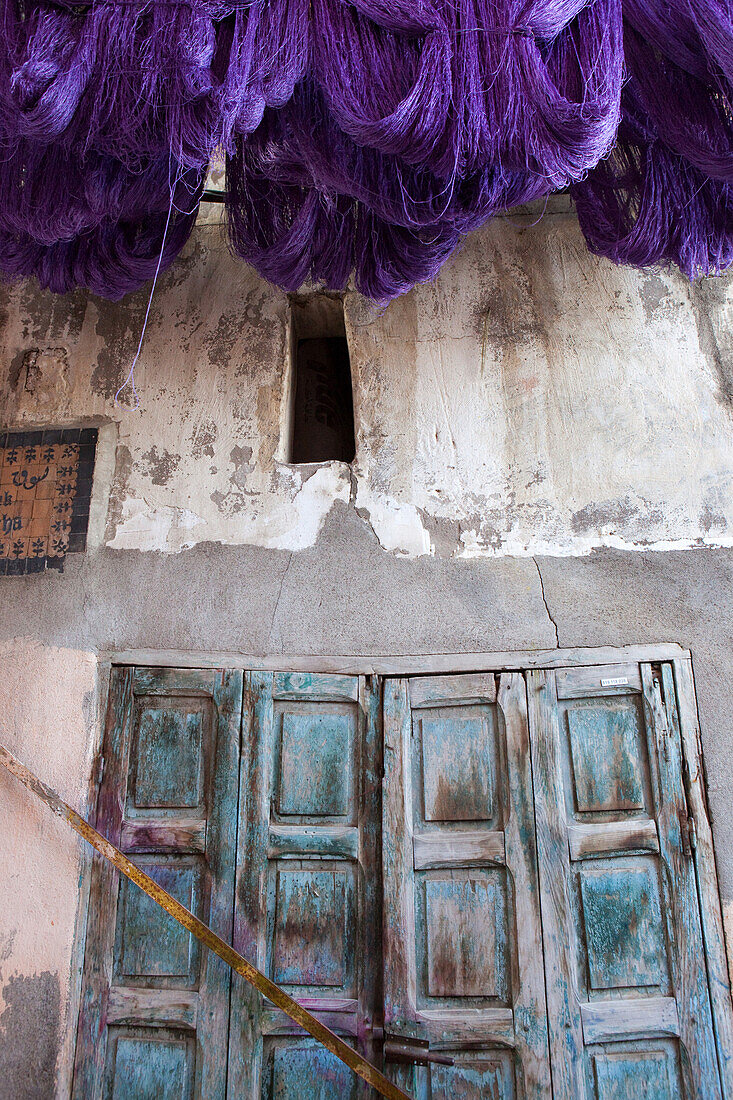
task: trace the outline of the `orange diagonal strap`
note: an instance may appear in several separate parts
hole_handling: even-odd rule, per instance
[[[69,806],[0,744],[0,763],[24,785],[50,807],[53,812],[63,819],[118,870],[138,886],[161,907],[276,1006],[388,1100],[410,1100],[409,1096],[388,1079],[375,1067],[231,947],[140,869]]]

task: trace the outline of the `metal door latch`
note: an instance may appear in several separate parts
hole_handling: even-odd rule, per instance
[[[385,1061],[407,1064],[428,1064],[432,1063],[449,1066],[454,1066],[454,1059],[446,1054],[430,1050],[428,1041],[413,1039],[405,1039],[393,1036],[385,1036],[384,1046],[383,1048]]]

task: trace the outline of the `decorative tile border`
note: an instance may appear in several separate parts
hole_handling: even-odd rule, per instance
[[[24,432],[0,432],[0,575],[18,575],[40,572],[48,568],[63,569],[66,554],[85,550],[98,429],[56,429]]]

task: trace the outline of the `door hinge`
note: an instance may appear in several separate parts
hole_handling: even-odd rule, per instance
[[[693,853],[697,847],[697,836],[695,819],[692,815],[688,815],[683,809],[678,812],[682,848],[684,855],[688,858],[692,858]]]
[[[244,752],[244,746],[245,730],[251,728],[253,722],[255,705],[252,690],[245,684],[242,694],[242,709],[239,733],[239,745],[240,753]]]
[[[661,727],[657,733],[657,743],[661,750],[665,759],[669,759],[669,752],[668,739],[672,733],[672,727],[670,723],[664,696],[663,686],[660,673],[655,669],[652,674],[652,681],[657,713],[657,721],[654,726]]]

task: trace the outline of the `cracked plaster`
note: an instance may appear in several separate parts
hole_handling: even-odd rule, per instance
[[[136,377],[141,408],[114,404],[114,394],[129,366],[146,305],[145,290],[114,305],[81,293],[58,299],[24,284],[2,290],[3,356],[8,374],[0,389],[0,423],[13,427],[43,423],[107,423],[118,426],[117,469],[111,485],[105,542],[112,549],[178,553],[205,541],[298,551],[314,545],[330,511],[345,500],[383,549],[400,557],[584,556],[599,548],[664,550],[733,544],[733,456],[727,324],[733,305],[730,280],[707,280],[691,289],[679,275],[623,270],[588,254],[573,216],[561,209],[527,229],[535,214],[499,219],[469,239],[437,279],[379,311],[348,291],[344,310],[354,378],[357,457],[351,468],[335,462],[307,468],[288,465],[289,302],[228,253],[220,225],[202,225],[156,292]],[[32,385],[27,386],[22,363],[33,363]],[[56,360],[65,364],[61,385]]]

